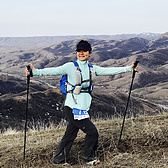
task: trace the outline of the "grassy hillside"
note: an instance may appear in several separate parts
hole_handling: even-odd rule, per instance
[[[119,167],[126,168],[130,167],[139,168],[149,167],[147,168],[167,167],[168,165],[167,156],[168,158],[168,114],[165,113],[161,115],[151,116],[141,116],[137,118],[131,118],[126,120],[121,143],[120,145],[120,149],[115,148],[117,147],[122,121],[123,120],[118,119],[112,120],[109,119],[105,120],[98,120],[94,122],[97,127],[99,131],[99,135],[98,156],[101,160],[101,164],[95,167],[102,168],[108,168]],[[27,133],[26,159],[27,160],[23,161],[23,139],[24,135],[23,132],[17,132],[14,130],[8,130],[4,133],[0,135],[0,167],[7,168],[22,168],[20,167],[29,168],[36,168],[40,167],[49,168],[55,167],[52,164],[52,159],[55,151],[64,133],[65,129],[65,125],[61,124],[58,127],[52,126],[50,128],[42,129],[38,131],[34,128]],[[70,163],[72,164],[71,168],[79,168],[88,167],[83,165],[83,158],[82,160],[83,149],[84,133],[79,131],[78,137],[75,141],[71,150],[69,158]]]
[[[150,167],[168,167],[168,163],[167,159],[168,153],[168,141],[167,139],[168,135],[167,126],[168,114],[166,114],[166,109],[168,112],[168,96],[167,92],[168,76],[168,35],[166,34],[155,40],[148,40],[140,38],[133,38],[125,40],[112,40],[108,41],[102,40],[88,39],[93,47],[93,53],[89,61],[90,63],[105,67],[110,67],[131,65],[132,61],[139,60],[139,71],[136,75],[133,87],[127,115],[127,116],[136,118],[128,118],[125,124],[120,150],[116,148],[119,138],[122,120],[113,118],[121,118],[125,109],[125,104],[127,100],[129,88],[131,83],[131,73],[121,74],[113,76],[99,76],[95,79],[92,105],[90,111],[91,118],[96,118],[95,123],[100,133],[98,151],[98,155],[102,163],[96,167],[102,168],[121,167]],[[0,131],[2,131],[0,135],[0,167],[7,167],[42,168],[53,167],[52,160],[55,151],[65,131],[65,123],[47,128],[48,122],[57,123],[63,118],[63,114],[60,108],[63,101],[63,97],[57,87],[59,83],[60,77],[33,77],[31,80],[29,102],[29,113],[28,118],[32,123],[28,123],[29,129],[27,136],[26,161],[23,161],[23,141],[24,133],[17,130],[23,130],[24,126],[26,98],[26,84],[25,69],[28,64],[32,63],[35,68],[39,68],[56,67],[72,60],[76,60],[75,46],[79,40],[71,40],[62,42],[45,47],[39,46],[30,47],[0,48]],[[84,167],[82,158],[83,148],[84,134],[79,132],[78,137],[75,141],[69,158],[74,168]],[[114,120],[106,119],[111,117]],[[10,127],[15,130],[9,129]]]

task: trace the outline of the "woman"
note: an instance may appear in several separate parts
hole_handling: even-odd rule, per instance
[[[76,93],[74,87],[76,84],[77,79],[76,78],[76,67],[73,62],[68,62],[61,66],[57,67],[41,69],[35,69],[31,64],[31,68],[34,76],[45,76],[47,75],[52,76],[63,75],[67,75],[67,79],[69,84],[67,86],[67,93],[64,108],[65,116],[66,114],[68,121],[68,125],[65,134],[62,139],[55,154],[53,161],[53,164],[71,165],[67,162],[67,158],[72,145],[74,140],[77,136],[78,131],[80,129],[86,134],[84,146],[84,161],[86,165],[95,165],[101,162],[96,157],[96,153],[98,141],[98,132],[95,126],[89,118],[88,112],[91,104],[92,98],[89,90],[84,92],[82,89],[86,90],[86,88],[89,88],[91,80],[89,80],[91,74],[90,67],[88,63],[88,60],[92,53],[92,49],[90,44],[86,41],[82,40],[77,44],[76,52],[77,56],[77,63],[79,67],[82,78],[83,82],[79,85],[80,89],[78,87],[78,93]],[[93,71],[96,76],[103,75],[113,75],[121,73],[133,71],[133,63],[131,66],[121,67],[114,67],[106,68],[93,65]],[[26,75],[30,75],[28,71],[26,71]],[[139,70],[136,66],[135,71]],[[80,116],[77,119],[76,115]]]

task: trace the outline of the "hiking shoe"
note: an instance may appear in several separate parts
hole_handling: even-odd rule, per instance
[[[66,162],[67,163],[62,164],[62,166],[70,166],[70,164]]]
[[[96,159],[88,162],[85,162],[86,165],[96,165],[100,163],[100,160]]]

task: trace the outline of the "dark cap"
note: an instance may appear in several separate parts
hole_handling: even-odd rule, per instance
[[[88,41],[82,40],[77,44],[76,52],[77,51],[83,50],[86,51],[90,51],[88,52],[92,51],[92,49],[90,43],[86,42]]]

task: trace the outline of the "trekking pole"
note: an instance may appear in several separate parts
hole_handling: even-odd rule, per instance
[[[121,139],[124,126],[126,115],[127,110],[128,106],[131,93],[133,83],[135,75],[135,72],[137,71],[134,70],[138,64],[139,62],[140,61],[135,61],[134,64],[133,69],[132,80],[129,92],[129,96],[128,97],[126,106],[125,110],[124,115],[122,126],[120,134],[120,138],[119,139],[117,148],[119,148],[120,143]]]
[[[27,77],[27,101],[26,106],[25,121],[25,128],[24,132],[25,130],[24,135],[24,147],[23,160],[25,160],[25,156],[26,142],[26,137],[27,125],[27,121],[28,107],[28,101],[29,89],[30,77],[34,76],[32,75],[32,71],[30,65],[28,65],[27,68],[28,72],[29,70],[29,75]]]

